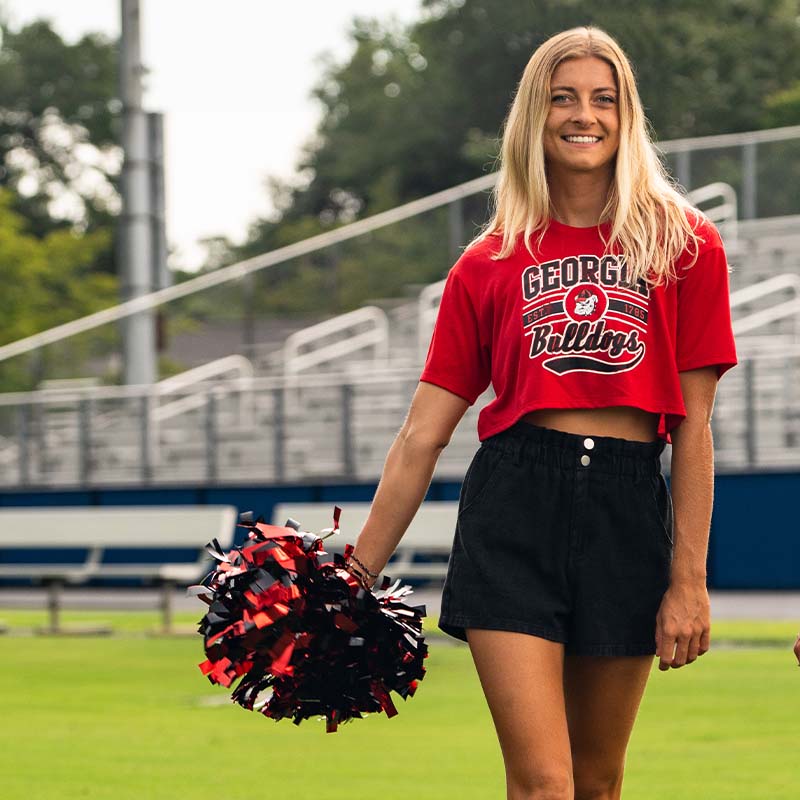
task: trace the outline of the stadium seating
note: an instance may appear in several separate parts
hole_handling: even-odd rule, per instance
[[[451,549],[456,522],[458,503],[446,501],[427,501],[422,505],[404,534],[391,560],[385,569],[385,573],[393,578],[432,578],[443,579],[447,569],[447,560]],[[273,525],[285,525],[290,518],[300,523],[302,530],[318,533],[331,525],[331,507],[329,503],[279,503],[274,507],[272,521]],[[372,503],[339,502],[342,509],[340,520],[341,531],[325,540],[325,551],[342,553],[347,543],[354,544],[367,519]]]
[[[224,347],[233,347],[237,338],[210,325],[200,351],[216,357],[209,363],[149,387],[63,385],[27,395],[0,395],[0,487],[175,485],[184,482],[256,481],[270,483],[336,479],[372,481],[379,477],[388,448],[401,424],[418,381],[444,281],[407,287],[405,297],[376,298],[360,309],[298,328],[275,320],[268,327],[254,320],[253,334],[283,338],[249,342],[246,353],[225,353]],[[713,420],[718,470],[800,464],[800,216],[794,207],[781,217],[739,219],[739,205],[755,209],[753,181],[741,205],[732,185],[716,183],[696,189],[690,196],[718,223],[731,263],[731,304],[741,365],[720,384]],[[435,477],[459,480],[476,445],[477,411],[494,397],[490,387],[467,413],[437,465]],[[761,132],[695,142],[699,159],[709,146],[724,149],[778,137]],[[472,182],[447,191],[464,198],[488,187]],[[664,146],[664,152],[685,152],[688,142]],[[442,262],[442,276],[450,263]]]
[[[28,579],[48,587],[49,632],[62,632],[59,616],[62,604],[61,592],[65,585],[80,586],[91,580],[138,579],[161,586],[161,607],[163,631],[170,632],[172,625],[172,587],[200,581],[209,570],[209,558],[204,545],[216,538],[224,550],[232,547],[238,513],[236,508],[224,504],[192,507],[175,506],[0,508],[0,578]],[[137,551],[138,560],[114,558],[120,551]],[[182,551],[188,555],[176,557],[176,551]],[[12,553],[12,561],[5,560]]]

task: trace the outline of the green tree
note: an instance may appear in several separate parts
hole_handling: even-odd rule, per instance
[[[252,256],[446,188],[495,169],[501,128],[517,83],[533,50],[551,34],[588,23],[605,29],[619,41],[635,65],[640,94],[658,140],[755,129],[793,118],[800,71],[800,2],[796,0],[460,0],[423,0],[421,18],[411,25],[365,18],[354,19],[350,34],[355,50],[345,63],[323,58],[322,74],[312,94],[324,109],[319,128],[303,149],[296,180],[269,182],[276,215],[253,222],[246,245],[231,249],[227,261]],[[446,221],[435,226],[406,224],[403,234],[390,230],[375,232],[369,245],[349,244],[332,257],[314,255],[293,271],[266,276],[261,308],[296,306],[347,310],[372,297],[390,294],[399,278],[416,283],[444,273],[452,255],[440,246],[447,237]],[[465,203],[465,236],[470,237],[486,215],[486,196]],[[785,198],[779,192],[770,198],[779,209]],[[703,164],[692,167],[700,178]]]
[[[12,209],[13,201],[8,190],[0,190],[0,262],[3,274],[3,290],[0,294],[0,345],[35,334],[40,331],[72,320],[114,304],[119,296],[116,277],[92,269],[98,254],[109,245],[109,232],[103,229],[80,235],[70,230],[55,230],[42,237],[33,236],[27,229],[25,220]],[[33,388],[37,378],[30,371],[24,358],[0,364],[0,392]],[[92,353],[86,347],[75,343],[59,348],[59,374],[71,375],[80,362]],[[102,348],[115,333],[107,331],[93,340]]]
[[[120,110],[117,83],[117,44],[98,34],[88,34],[72,45],[65,43],[46,20],[38,20],[16,31],[0,20],[0,185],[14,190],[13,207],[28,220],[30,232],[40,237],[57,228],[71,227],[88,231],[109,227],[120,206],[116,185],[121,158],[114,121]],[[102,254],[104,268],[111,269],[111,246]]]
[[[762,119],[763,127],[776,127],[800,125],[800,79],[789,87],[778,91],[766,98],[764,113]]]
[[[454,185],[492,168],[502,124],[515,86],[533,50],[553,33],[582,24],[596,24],[616,37],[633,61],[646,111],[659,139],[732,132],[761,127],[767,98],[800,79],[800,4],[795,0],[591,0],[538,0],[534,2],[425,0],[423,20],[403,30],[373,20],[355,20],[351,34],[357,49],[347,64],[329,63],[314,93],[326,110],[319,128],[298,167],[314,179],[293,194],[292,211],[342,219],[352,214],[374,211]]]

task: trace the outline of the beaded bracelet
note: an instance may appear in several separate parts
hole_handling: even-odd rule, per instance
[[[365,576],[360,569],[356,567],[348,561],[346,565],[347,570],[355,577],[364,589],[371,590],[370,579]]]
[[[351,553],[349,557],[354,562],[371,578],[377,578],[379,575],[379,573],[374,573],[369,570],[355,555]]]

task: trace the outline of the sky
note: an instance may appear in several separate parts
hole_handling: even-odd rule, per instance
[[[347,60],[354,48],[346,34],[355,15],[410,22],[420,17],[420,0],[224,0],[141,0],[142,55],[149,72],[145,82],[145,109],[165,113],[167,236],[172,252],[170,266],[193,269],[200,266],[206,253],[199,240],[222,234],[239,243],[245,236],[249,222],[271,211],[265,182],[268,175],[286,179],[294,175],[302,144],[312,137],[321,115],[321,106],[310,97],[310,89],[323,72],[318,57],[328,52],[340,63]],[[42,17],[49,18],[60,35],[71,43],[87,32],[100,31],[117,38],[120,30],[120,0],[0,0],[14,27]]]

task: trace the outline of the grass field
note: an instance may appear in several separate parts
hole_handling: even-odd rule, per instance
[[[158,625],[156,614],[119,612],[66,612],[64,623],[103,621],[114,625],[115,636],[99,638],[31,636],[28,629],[45,623],[43,612],[0,611],[11,632],[0,638],[0,761],[3,765],[2,800],[69,800],[79,798],[158,800],[253,800],[263,798],[334,800],[364,796],[419,800],[504,798],[501,756],[468,649],[433,631],[434,619],[426,620],[430,649],[426,675],[414,699],[394,698],[400,714],[391,720],[380,714],[340,726],[338,733],[326,734],[322,720],[277,723],[228,703],[226,689],[210,685],[195,666],[203,659],[201,637],[152,637],[144,634]],[[800,726],[800,675],[790,649],[798,630],[792,623],[719,623],[715,624],[713,649],[694,665],[660,674],[655,666],[630,744],[623,797],[628,800],[687,797],[705,800],[796,800],[800,795],[797,749]],[[195,614],[178,618],[193,623]]]

